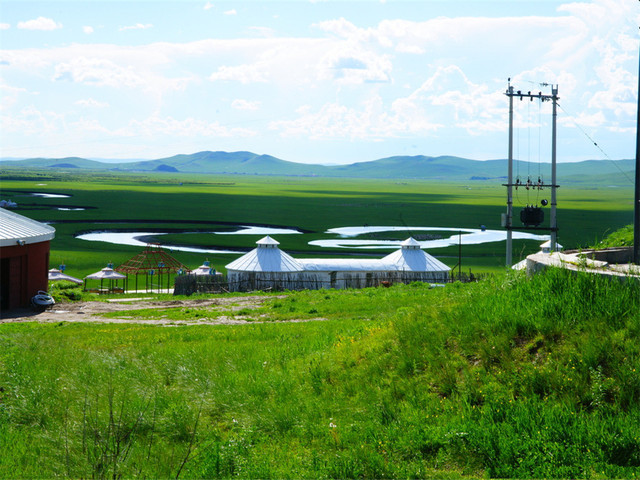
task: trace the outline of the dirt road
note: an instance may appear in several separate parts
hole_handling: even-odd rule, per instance
[[[223,297],[208,299],[158,301],[151,299],[138,298],[104,302],[98,301],[67,303],[57,304],[43,311],[37,311],[32,308],[18,309],[0,313],[0,323],[33,322],[51,323],[62,322],[136,323],[143,324],[169,325],[236,324],[256,323],[255,319],[249,320],[245,310],[259,307],[263,302],[276,298],[283,298],[287,295],[268,296]],[[181,320],[159,318],[155,319],[138,318],[130,315],[131,310],[146,309],[155,308],[159,310],[177,308],[192,308],[205,309],[216,314],[211,317],[197,319]],[[123,312],[122,317],[112,316],[113,312]],[[236,314],[241,309],[246,315]],[[110,317],[104,317],[108,312]]]

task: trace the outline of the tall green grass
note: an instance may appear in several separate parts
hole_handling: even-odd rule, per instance
[[[0,478],[68,477],[155,478],[451,478],[483,476],[509,478],[637,478],[640,473],[640,292],[636,280],[613,281],[594,276],[553,270],[531,278],[518,275],[498,276],[477,284],[430,289],[420,284],[356,291],[293,292],[287,299],[270,298],[260,315],[273,310],[272,322],[235,326],[158,327],[129,324],[3,324],[0,331]],[[331,320],[283,324],[278,318],[328,317]]]
[[[631,224],[610,233],[593,247],[599,249],[624,246],[633,246],[634,238],[634,225]]]

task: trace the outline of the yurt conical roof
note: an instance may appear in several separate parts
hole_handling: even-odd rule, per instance
[[[69,281],[78,284],[82,284],[83,281],[74,277],[65,274],[58,269],[53,268],[48,271],[48,281]]]
[[[257,242],[258,247],[225,266],[227,270],[261,272],[296,272],[304,270],[302,264],[286,253],[280,250],[277,246],[279,243],[268,235]]]
[[[113,280],[124,279],[126,276],[113,270],[112,268],[106,267],[97,272],[86,276],[85,279],[109,280]]]
[[[116,268],[117,271],[126,273],[135,274],[152,270],[160,272],[171,272],[175,273],[181,270],[188,273],[190,270],[169,254],[157,244],[148,244],[142,252]]]
[[[410,238],[401,243],[401,249],[396,251],[381,259],[381,262],[394,265],[396,269],[405,271],[426,272],[431,272],[435,271],[442,272],[447,272],[451,269],[445,264],[421,249],[419,242],[412,238]]]

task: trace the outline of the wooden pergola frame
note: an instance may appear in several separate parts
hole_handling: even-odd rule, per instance
[[[116,268],[115,270],[128,276],[126,280],[128,290],[129,275],[135,275],[135,290],[138,290],[138,277],[141,273],[145,275],[145,289],[148,293],[150,287],[153,292],[153,277],[158,278],[158,290],[163,289],[162,284],[166,276],[166,290],[170,289],[170,284],[171,274],[190,273],[189,269],[167,253],[159,244],[153,243],[149,243],[142,252]]]

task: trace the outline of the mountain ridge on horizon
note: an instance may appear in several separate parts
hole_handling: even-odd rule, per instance
[[[299,163],[280,159],[274,156],[246,151],[227,152],[223,151],[203,151],[190,154],[180,154],[157,159],[124,162],[91,160],[82,157],[9,159],[0,159],[0,168],[30,168],[69,169],[136,172],[157,172],[203,174],[240,174],[255,175],[375,178],[475,180],[484,180],[507,177],[507,159],[477,160],[448,155],[435,156],[417,155],[400,155],[347,164],[331,165]],[[625,160],[614,161],[592,160],[557,164],[557,173],[560,178],[579,180],[594,175],[602,176],[627,177],[635,171],[635,160]],[[550,170],[550,164],[515,160],[514,165],[514,175],[537,178],[539,170]],[[542,176],[550,176],[550,172]]]

